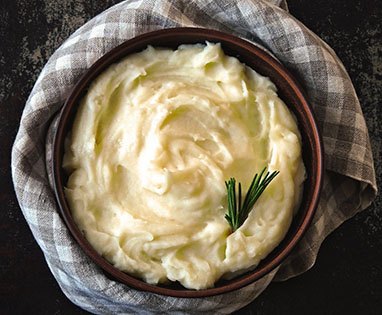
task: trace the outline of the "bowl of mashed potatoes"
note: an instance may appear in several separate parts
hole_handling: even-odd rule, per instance
[[[256,281],[279,265],[293,249],[308,227],[317,206],[323,175],[323,155],[319,132],[311,109],[300,86],[286,68],[264,50],[243,39],[213,30],[194,28],[173,28],[144,34],[127,41],[100,58],[75,85],[62,110],[55,137],[53,160],[55,193],[65,223],[79,245],[108,276],[136,289],[178,297],[204,297],[231,291]],[[276,176],[261,190],[261,181],[252,180],[265,169]],[[257,184],[261,191],[249,207],[251,197],[244,194]],[[229,194],[230,177],[240,182],[240,189]]]

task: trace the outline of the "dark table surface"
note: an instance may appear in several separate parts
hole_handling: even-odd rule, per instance
[[[0,222],[0,314],[87,314],[66,299],[52,276],[19,208],[13,189],[10,168],[10,152],[24,105],[34,83],[44,64],[57,47],[76,29],[94,16],[118,1],[24,0],[0,0]],[[382,314],[382,201],[379,195],[375,202],[366,210],[339,227],[323,244],[315,265],[311,270],[300,276],[282,283],[272,283],[258,299],[239,312],[241,314]],[[325,40],[337,53],[348,70],[360,99],[369,130],[374,156],[378,183],[382,182],[382,30],[382,0],[323,0],[317,1],[289,0],[290,12]]]

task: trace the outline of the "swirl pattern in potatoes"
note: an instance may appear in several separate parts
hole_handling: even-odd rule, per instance
[[[176,50],[149,47],[144,51],[129,56],[110,67],[94,81],[81,103],[71,132],[67,140],[63,165],[70,176],[65,191],[74,219],[92,246],[118,269],[139,277],[152,284],[176,280],[189,289],[203,289],[213,287],[215,282],[222,277],[228,278],[254,267],[279,244],[285,235],[300,201],[305,172],[301,154],[301,137],[294,117],[277,94],[274,84],[234,58],[225,55],[219,44],[206,43],[206,45],[182,45]],[[246,191],[255,173],[260,172],[265,166],[280,173],[267,188],[242,226],[232,233],[224,216],[227,209],[227,195],[225,180],[233,176],[240,181]]]

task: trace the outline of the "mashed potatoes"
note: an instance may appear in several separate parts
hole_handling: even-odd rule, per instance
[[[118,269],[142,278],[149,283],[155,284],[169,281],[178,281],[187,288],[200,289],[212,287],[218,279],[254,267],[277,246],[286,234],[299,201],[305,173],[301,155],[301,139],[294,117],[276,94],[276,88],[272,82],[244,65],[235,58],[226,56],[218,43],[204,45],[183,45],[176,50],[149,48],[140,53],[134,54],[111,66],[94,81],[79,108],[72,131],[67,142],[63,166],[70,175],[65,193],[75,220],[92,246]],[[281,172],[260,197],[245,223],[233,233],[224,217],[227,207],[225,180],[233,176],[243,184],[245,193],[254,175],[266,167]]]

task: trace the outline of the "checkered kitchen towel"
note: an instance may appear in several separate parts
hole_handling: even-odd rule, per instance
[[[376,196],[377,191],[372,157],[367,130],[361,108],[348,74],[334,52],[321,40],[287,12],[286,3],[282,1],[228,0],[167,0],[161,1],[138,0],[121,2],[97,16],[80,28],[53,54],[40,75],[27,101],[13,149],[12,160],[13,181],[21,209],[40,247],[53,274],[64,292],[74,303],[91,312],[99,314],[134,313],[184,313],[189,314],[208,313],[223,314],[232,312],[248,304],[260,294],[273,279],[284,280],[308,270],[314,263],[320,245],[327,235],[347,219],[368,206]],[[122,42],[139,34],[154,30],[180,26],[206,27],[234,34],[260,44],[270,51],[297,76],[305,88],[323,134],[326,170],[322,194],[318,209],[311,226],[303,239],[282,266],[257,282],[232,293],[200,299],[173,298],[137,291],[107,278],[102,272],[82,251],[70,235],[59,215],[52,187],[47,179],[52,171],[47,162],[51,152],[54,127],[49,128],[54,116],[58,113],[75,82],[99,57]]]

